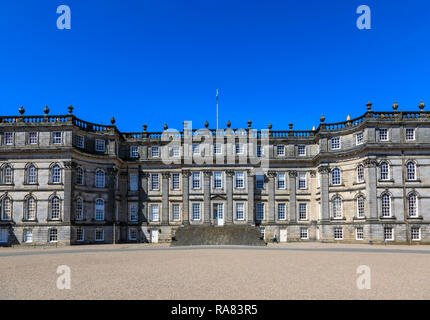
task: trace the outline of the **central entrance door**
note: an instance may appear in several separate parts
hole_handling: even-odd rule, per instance
[[[154,243],[158,243],[158,237],[159,233],[158,230],[151,230],[151,242]]]
[[[217,203],[213,205],[213,218],[215,223],[219,226],[223,226],[224,225],[224,221],[223,204],[221,203]]]
[[[287,242],[287,229],[280,229],[280,242]]]

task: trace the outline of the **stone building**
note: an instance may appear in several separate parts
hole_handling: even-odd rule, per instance
[[[99,125],[81,120],[72,114],[73,108],[69,107],[69,115],[51,116],[46,106],[43,116],[26,116],[22,106],[19,116],[0,116],[0,245],[53,245],[171,241],[177,229],[189,225],[201,226],[250,225],[259,228],[266,241],[309,241],[370,243],[368,242],[430,243],[430,114],[421,102],[417,111],[402,112],[395,103],[391,112],[374,112],[369,102],[367,111],[363,116],[343,122],[328,124],[322,115],[319,127],[309,131],[294,131],[292,123],[286,131],[273,131],[271,125],[265,130],[254,130],[250,120],[245,129],[230,129],[231,123],[223,130],[210,130],[207,121],[204,129],[192,129],[186,122],[182,131],[170,130],[165,124],[163,132],[148,132],[146,124],[140,133],[124,133],[117,130],[113,117],[110,125]]]

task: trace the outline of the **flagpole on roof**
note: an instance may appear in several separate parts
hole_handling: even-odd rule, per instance
[[[217,123],[217,131],[219,127],[218,126],[219,125],[218,118],[218,109],[219,105],[218,100],[218,89],[217,87],[216,96],[216,105],[217,119],[216,123]]]

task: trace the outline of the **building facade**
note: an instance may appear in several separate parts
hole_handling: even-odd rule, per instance
[[[170,130],[165,124],[163,132],[148,132],[145,124],[141,133],[123,133],[117,129],[113,117],[110,125],[99,125],[81,120],[72,114],[73,108],[69,106],[69,115],[51,116],[46,106],[43,116],[26,116],[22,107],[19,116],[0,116],[0,245],[57,245],[138,242],[170,242],[178,228],[189,225],[250,225],[259,227],[266,241],[310,241],[364,243],[430,243],[430,112],[425,111],[423,102],[417,111],[402,112],[395,103],[391,112],[374,112],[369,102],[367,111],[363,116],[343,122],[328,124],[322,115],[318,128],[307,131],[295,131],[291,123],[286,131],[273,131],[270,123],[267,130],[254,130],[249,120],[245,129],[230,129],[231,123],[223,130],[210,130],[208,122],[203,129],[193,129],[186,122],[182,131]]]

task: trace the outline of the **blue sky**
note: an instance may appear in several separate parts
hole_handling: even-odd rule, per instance
[[[193,120],[193,127],[202,127],[205,120],[209,120],[211,129],[216,127],[215,91],[220,89],[220,123],[222,127],[230,119],[233,127],[242,128],[252,119],[254,128],[266,128],[271,121],[274,129],[286,129],[291,121],[297,130],[310,130],[313,125],[317,126],[322,112],[328,122],[344,121],[349,113],[353,118],[365,112],[368,99],[374,103],[374,110],[390,110],[395,99],[402,110],[417,110],[421,99],[430,104],[429,78],[430,70],[430,2],[425,0],[355,1],[344,0],[248,1],[227,0],[215,1],[111,0],[98,1],[86,0],[39,1],[1,0],[0,8],[0,115],[15,115],[22,104],[28,114],[42,114],[43,105],[49,105],[52,114],[66,114],[68,105],[72,104],[78,117],[88,121],[107,124],[113,115],[120,131],[141,131],[145,122],[149,131],[161,131],[165,122],[172,128],[182,128],[183,120]],[[356,8],[363,3],[371,8],[372,30],[358,30]],[[63,4],[71,7],[71,30],[57,30],[57,6]]]

